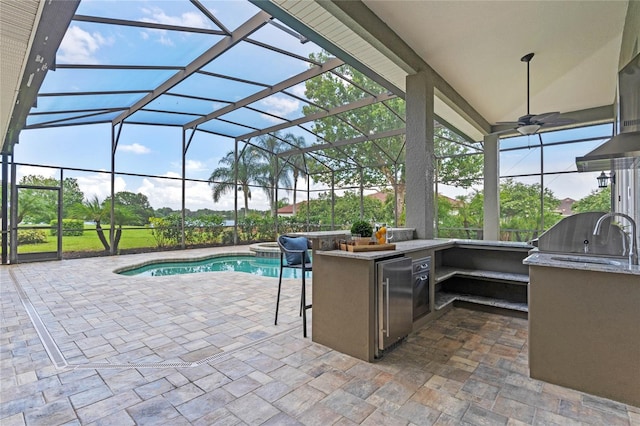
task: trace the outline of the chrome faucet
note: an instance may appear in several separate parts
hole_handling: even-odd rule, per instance
[[[626,219],[631,224],[632,228],[632,238],[628,253],[629,261],[629,265],[638,265],[638,258],[637,235],[637,229],[635,221],[629,216],[625,214],[616,212],[611,212],[606,214],[605,214],[598,219],[596,223],[593,231],[593,235],[599,235],[601,226],[605,218],[618,216]],[[623,250],[626,251],[626,244],[623,238]]]

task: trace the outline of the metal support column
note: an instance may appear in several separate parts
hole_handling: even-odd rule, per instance
[[[335,230],[335,173],[332,169],[331,174],[331,230]]]
[[[185,195],[186,191],[186,153],[187,149],[186,142],[186,130],[183,129],[182,136],[181,163],[181,229],[181,248],[185,249],[186,245],[185,232],[185,219],[186,197]]]
[[[16,166],[12,155],[11,168],[11,188],[10,221],[10,263],[17,263],[17,254],[18,243],[17,232],[18,224],[17,220],[18,214],[18,204],[17,200],[18,192],[18,187],[16,179]]]
[[[360,220],[364,220],[364,193],[363,178],[364,180],[363,174],[363,170],[361,166],[359,169],[359,175],[360,195]]]
[[[234,222],[233,239],[234,245],[238,245],[238,171],[238,165],[239,161],[238,156],[238,141],[236,140],[234,144],[234,157],[235,161],[234,176],[235,183],[234,188]]]
[[[307,201],[306,208],[307,212],[306,217],[306,230],[309,231],[310,225],[310,178],[308,174],[307,175],[307,180],[306,178],[307,188],[307,192],[306,190],[307,196]]]
[[[115,156],[118,142],[115,133],[115,126],[111,126],[111,138],[112,142],[111,151],[111,163],[110,180],[111,178],[110,187],[110,197],[111,201],[110,206],[110,218],[109,241],[110,247],[109,251],[111,256],[115,254],[115,249],[114,245],[115,241]],[[119,136],[122,128],[122,124],[120,124],[118,135]]]
[[[6,153],[2,153],[2,169],[1,196],[2,200],[1,211],[1,264],[8,264],[8,254],[9,250],[8,241],[9,241],[8,236],[9,231],[8,224],[8,208],[9,204],[8,199],[8,189],[9,185],[8,178],[8,159],[9,155]],[[12,185],[14,184],[12,180]]]
[[[435,194],[434,201],[435,206],[434,213],[434,221],[435,225],[434,234],[434,238],[438,238],[440,236],[439,221],[439,205],[440,201],[439,194],[439,186],[438,184],[439,180],[439,176],[438,171],[440,167],[441,163],[441,158],[436,158],[434,162],[435,165],[434,170],[434,190]]]
[[[544,192],[545,188],[544,183],[544,148],[542,138],[540,134],[538,134],[540,145],[540,213],[541,217],[540,222],[540,233],[544,232],[545,228],[544,198]]]
[[[62,167],[60,170],[60,176],[58,196],[57,222],[57,259],[60,260],[62,259],[63,227],[63,216],[64,188],[64,175]]]
[[[394,227],[398,227],[399,219],[398,196],[398,164],[394,162]]]
[[[274,188],[272,188],[273,192],[273,201],[272,214],[274,222],[276,238],[278,234],[279,229],[278,228],[278,216],[277,212],[278,208],[278,185],[280,176],[279,175],[278,158],[275,154],[271,153],[273,159],[275,155],[274,167],[275,177]]]

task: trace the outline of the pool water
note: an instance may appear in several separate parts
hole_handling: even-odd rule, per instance
[[[234,256],[228,256],[216,257],[198,261],[166,262],[158,262],[119,272],[121,275],[164,276],[204,272],[210,272],[231,271],[248,273],[261,276],[270,277],[279,277],[279,259],[264,258],[251,256],[236,255]],[[283,268],[283,278],[301,278],[302,272],[299,270],[288,268]],[[307,272],[307,277],[311,278],[311,272]]]

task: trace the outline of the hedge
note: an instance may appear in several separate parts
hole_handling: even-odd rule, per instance
[[[30,229],[22,230],[19,229],[17,234],[18,238],[18,244],[31,244],[46,243],[47,239],[46,232],[42,230],[33,230],[35,229],[29,230]]]
[[[63,229],[61,234],[64,236],[82,236],[84,229],[84,221],[77,219],[63,219],[62,224]],[[58,221],[53,219],[50,223],[51,228],[50,233],[53,237],[57,235],[57,229]]]

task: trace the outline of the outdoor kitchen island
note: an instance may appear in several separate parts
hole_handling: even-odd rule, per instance
[[[529,308],[529,359],[530,377],[640,407],[640,266],[629,265],[626,259],[616,261],[601,257],[593,257],[536,253],[524,260],[530,269]]]
[[[374,361],[379,353],[378,343],[377,266],[391,260],[408,257],[414,262],[414,268],[425,259],[430,258],[431,270],[428,276],[427,299],[428,309],[417,317],[413,317],[412,330],[417,329],[447,312],[458,296],[454,293],[447,293],[447,303],[440,303],[441,285],[449,281],[468,289],[475,285],[481,295],[458,295],[481,304],[492,304],[501,300],[507,288],[515,288],[519,299],[523,293],[525,298],[514,304],[517,309],[524,309],[526,316],[526,292],[528,281],[527,267],[521,263],[532,247],[526,244],[492,241],[435,239],[431,240],[411,240],[397,242],[395,250],[355,252],[336,250],[313,250],[313,293],[312,340],[341,352],[369,362]],[[487,297],[497,292],[498,298]],[[490,289],[490,293],[482,293],[484,288]]]

